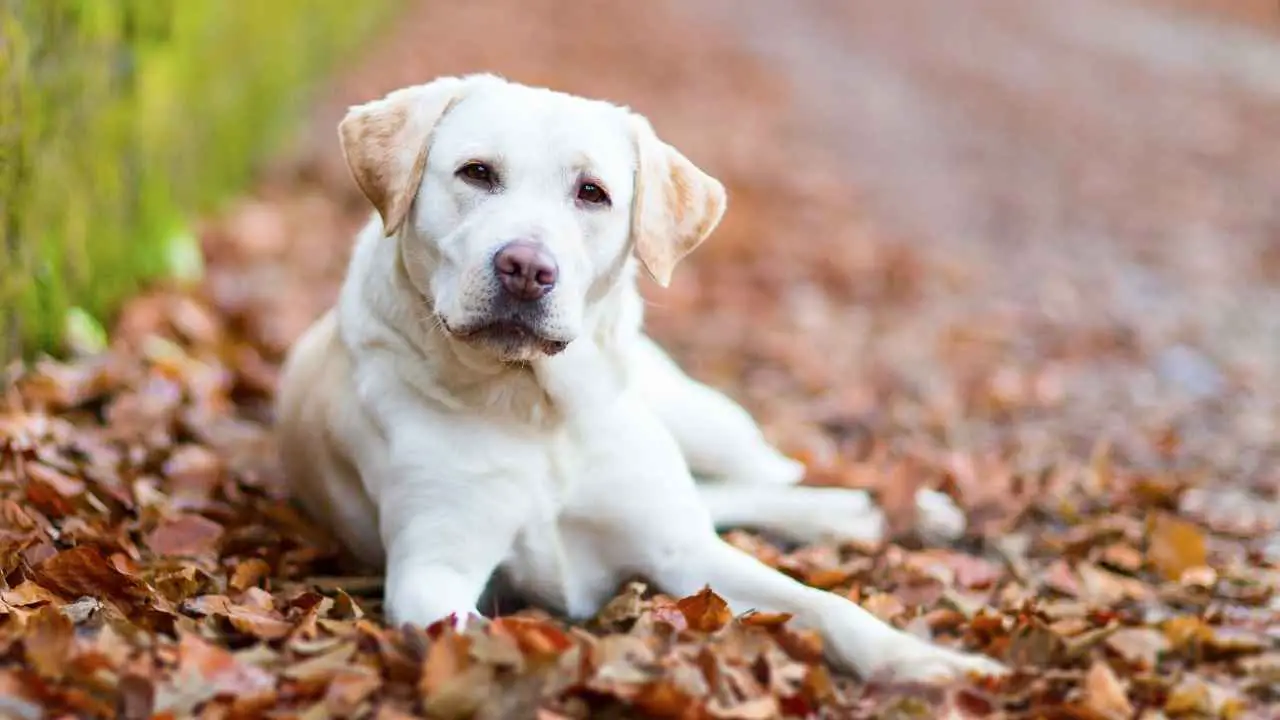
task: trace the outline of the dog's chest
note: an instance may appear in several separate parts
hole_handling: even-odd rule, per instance
[[[620,579],[613,568],[603,560],[599,543],[604,535],[593,521],[589,509],[576,507],[585,483],[594,480],[583,472],[589,461],[588,449],[568,433],[555,433],[546,443],[548,473],[531,488],[532,516],[517,537],[503,571],[513,588],[528,599],[575,617],[589,616],[616,590]]]

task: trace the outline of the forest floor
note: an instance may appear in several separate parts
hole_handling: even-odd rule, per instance
[[[207,276],[197,287],[158,287],[130,302],[112,328],[109,353],[13,371],[0,413],[0,717],[663,717],[700,718],[843,717],[1280,717],[1280,239],[1280,143],[1280,46],[1271,3],[1161,0],[1025,0],[794,2],[430,2],[416,2],[323,92],[293,145],[264,172],[259,188],[201,226]],[[872,489],[889,512],[894,538],[880,546],[781,547],[745,530],[727,534],[737,546],[809,584],[847,596],[899,627],[1001,658],[1019,669],[1011,679],[950,688],[886,687],[838,676],[820,663],[813,638],[761,615],[733,619],[710,593],[678,600],[627,588],[594,622],[575,628],[531,609],[468,634],[382,625],[377,571],[343,564],[330,540],[290,505],[274,458],[269,407],[280,361],[290,342],[334,300],[354,233],[370,212],[341,165],[334,127],[346,106],[437,75],[482,70],[630,105],[730,190],[730,210],[721,228],[662,291],[646,286],[649,329],[692,374],[743,401],[781,447],[810,466],[810,482]],[[927,543],[910,526],[913,491],[926,486],[949,493],[969,517],[967,536],[950,547]]]

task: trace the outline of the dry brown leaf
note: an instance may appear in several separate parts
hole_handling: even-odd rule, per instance
[[[231,589],[237,591],[243,591],[251,587],[257,586],[265,578],[269,576],[271,569],[267,562],[259,558],[250,558],[236,564],[234,571],[228,584]]]
[[[235,630],[253,637],[268,640],[276,640],[286,637],[294,626],[285,620],[273,609],[233,602],[228,597],[217,595],[206,595],[186,601],[183,605],[184,610],[202,615],[210,615],[226,619]]]
[[[652,717],[683,717],[697,706],[697,700],[688,696],[673,683],[664,678],[639,687],[630,698],[639,710]]]
[[[1038,620],[1030,619],[1014,629],[1011,635],[1006,656],[1009,662],[1016,666],[1051,667],[1065,652],[1065,642],[1046,625]]]
[[[1134,710],[1126,695],[1124,687],[1110,667],[1105,662],[1095,662],[1086,674],[1084,682],[1084,705],[1105,720],[1127,720],[1132,717]]]
[[[337,717],[347,717],[356,714],[356,709],[378,691],[382,686],[383,682],[380,676],[374,671],[359,667],[348,667],[332,677],[326,690],[324,702],[328,709]]]
[[[1161,654],[1170,650],[1172,645],[1164,633],[1156,629],[1144,627],[1127,627],[1115,631],[1105,640],[1105,644],[1128,663],[1136,668],[1150,670],[1156,667]]]
[[[452,682],[471,666],[470,651],[470,639],[451,630],[447,630],[432,641],[422,667],[422,672],[418,687],[423,695],[429,697],[439,692],[448,684]]]
[[[74,638],[74,625],[62,612],[52,606],[44,606],[32,614],[27,620],[23,643],[26,661],[35,672],[45,679],[56,680],[62,678],[68,667]]]
[[[220,524],[198,515],[184,514],[163,521],[147,538],[147,546],[158,555],[166,557],[194,557],[216,554],[224,529]]]
[[[34,569],[36,581],[45,587],[66,597],[90,596],[106,599],[129,606],[148,602],[150,589],[138,579],[122,572],[109,562],[97,549],[87,546],[79,546],[58,553],[37,565]]]
[[[488,631],[495,635],[505,635],[513,639],[522,654],[535,659],[558,656],[573,646],[573,642],[563,630],[550,622],[514,616],[495,619]]]
[[[1167,513],[1155,513],[1150,521],[1147,556],[1148,561],[1161,577],[1169,581],[1178,581],[1187,570],[1205,565],[1209,556],[1204,533],[1197,525]]]
[[[177,650],[178,665],[173,677],[158,687],[155,706],[156,712],[173,712],[177,717],[187,716],[196,706],[214,697],[252,697],[271,691],[276,680],[266,671],[241,661],[228,651],[210,644],[192,634],[183,633]]]
[[[48,603],[56,600],[56,596],[48,590],[33,581],[24,581],[18,586],[8,590],[0,591],[0,600],[9,606],[18,607],[29,607]]]
[[[746,626],[771,628],[781,626],[790,621],[793,616],[788,613],[777,613],[752,611],[745,614],[739,618],[739,622]]]
[[[714,699],[707,704],[707,713],[713,717],[725,720],[767,720],[778,717],[780,709],[777,699],[772,696],[761,696],[732,704],[723,704]]]
[[[877,617],[887,622],[894,620],[906,612],[906,608],[902,601],[893,595],[886,593],[878,593],[866,598],[862,603],[863,607]]]
[[[1173,688],[1165,702],[1164,711],[1173,717],[1198,716],[1214,717],[1213,699],[1209,687],[1201,680],[1194,678],[1187,678]]]
[[[664,597],[656,597],[649,604],[649,616],[654,622],[666,624],[678,630],[683,630],[689,627],[688,622],[683,612],[676,602]]]
[[[681,599],[675,604],[684,617],[690,629],[702,632],[713,632],[723,627],[732,620],[732,614],[727,603],[712,591],[710,587],[705,587],[700,591],[693,595]]]
[[[327,683],[341,673],[349,670],[351,661],[356,651],[355,645],[351,643],[343,643],[329,651],[290,665],[280,674],[291,679],[305,681],[319,681]]]
[[[1195,616],[1179,616],[1167,620],[1162,626],[1162,630],[1170,643],[1173,650],[1181,652],[1196,652],[1201,645],[1212,638],[1213,631],[1202,618]]]

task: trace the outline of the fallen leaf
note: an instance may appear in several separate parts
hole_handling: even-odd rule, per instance
[[[347,717],[355,715],[358,707],[377,692],[382,686],[383,680],[377,673],[358,667],[348,667],[331,678],[325,693],[324,704],[336,717]]]
[[[154,552],[161,556],[170,557],[195,557],[215,554],[224,531],[221,525],[199,515],[183,514],[162,522],[147,538],[147,545]]]
[[[1144,627],[1128,627],[1119,629],[1106,638],[1105,644],[1128,663],[1136,668],[1148,670],[1156,668],[1161,654],[1170,650],[1173,646],[1165,634],[1156,629]]]
[[[623,591],[608,602],[596,615],[597,623],[606,628],[627,629],[640,617],[644,609],[644,602],[643,597],[647,588],[644,583],[636,582],[629,582]]]
[[[700,592],[677,601],[677,607],[685,619],[690,629],[702,632],[713,632],[723,627],[732,620],[732,614],[727,603],[708,587],[704,587]]]
[[[103,609],[103,604],[95,598],[85,597],[64,605],[59,609],[62,614],[75,625],[81,625],[91,620],[97,613]]]
[[[490,633],[507,635],[514,640],[521,653],[532,658],[554,657],[568,650],[574,643],[564,631],[550,622],[512,616],[495,619],[490,628]]]
[[[45,679],[54,680],[62,678],[67,669],[74,637],[74,625],[59,609],[52,606],[44,606],[35,612],[28,618],[23,641],[26,661],[35,672]]]
[[[1126,695],[1124,687],[1110,667],[1105,662],[1095,662],[1086,674],[1084,682],[1084,706],[1106,720],[1126,720],[1132,717],[1134,710]]]
[[[906,613],[906,607],[896,596],[886,593],[877,593],[866,598],[862,603],[863,607],[877,617],[884,621],[889,622]]]
[[[242,603],[235,603],[225,596],[215,595],[205,595],[185,601],[182,606],[185,611],[201,615],[210,615],[226,619],[231,626],[238,631],[257,638],[272,640],[284,638],[293,629],[293,625],[285,620],[273,609]]]
[[[114,566],[95,548],[88,546],[79,546],[58,553],[34,567],[35,580],[45,587],[67,597],[91,596],[121,603],[127,607],[148,602],[149,588],[138,579],[121,572]]]
[[[793,616],[789,613],[774,613],[766,612],[752,611],[745,614],[739,618],[739,622],[747,626],[772,628],[781,626],[790,621]]]
[[[323,654],[311,657],[303,661],[291,665],[282,672],[283,676],[295,680],[328,682],[334,677],[349,669],[351,661],[356,649],[353,643],[344,643]]]
[[[449,683],[453,681],[470,666],[470,641],[464,636],[452,631],[446,631],[433,641],[428,649],[418,687],[422,694],[428,697],[439,692]]]
[[[1203,531],[1193,523],[1166,513],[1155,513],[1149,522],[1147,560],[1161,577],[1169,581],[1178,581],[1187,570],[1205,565],[1209,556]]]
[[[270,574],[271,568],[267,562],[259,558],[250,558],[237,564],[228,584],[231,589],[237,591],[242,591],[258,585]]]
[[[8,590],[0,591],[0,600],[8,605],[16,607],[27,607],[45,604],[57,600],[56,596],[35,582],[29,581],[24,581],[16,587]]]
[[[155,707],[157,713],[171,712],[178,717],[188,716],[200,704],[214,697],[243,697],[257,695],[271,690],[275,684],[274,678],[264,670],[240,661],[230,652],[210,644],[191,634],[183,633],[177,649],[178,665],[172,678],[157,688]]]
[[[1198,652],[1201,645],[1212,638],[1213,631],[1202,618],[1195,616],[1177,616],[1166,621],[1161,628],[1172,647],[1175,651],[1191,654]]]
[[[678,604],[667,598],[658,597],[649,603],[649,616],[654,622],[666,624],[678,630],[683,630],[689,627],[686,617]]]
[[[1213,704],[1209,687],[1203,682],[1194,678],[1188,678],[1179,683],[1170,693],[1164,705],[1164,711],[1172,716],[1213,716]]]
[[[1007,660],[1015,666],[1051,667],[1065,650],[1064,641],[1046,625],[1038,620],[1030,619],[1014,629],[1011,635],[1007,652]]]

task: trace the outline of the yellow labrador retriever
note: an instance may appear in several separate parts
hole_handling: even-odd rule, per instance
[[[801,541],[830,536],[875,539],[882,517],[863,492],[797,486],[803,468],[771,447],[747,413],[730,399],[687,377],[641,330],[642,303],[634,283],[638,265],[665,286],[678,262],[712,232],[726,208],[724,187],[659,138],[646,120],[622,107],[478,75],[442,78],[351,109],[339,127],[342,146],[353,176],[377,212],[359,238],[338,304],[296,343],[284,368],[277,406],[284,465],[302,502],[359,556],[386,566],[385,608],[390,621],[426,624],[453,614],[466,621],[496,570],[524,597],[577,618],[594,614],[628,576],[643,575],[671,594],[689,594],[708,584],[739,610],[784,611],[823,634],[832,662],[861,674],[927,679],[1002,671],[996,661],[943,648],[894,629],[846,599],[797,583],[719,540],[716,527],[751,524]]]

